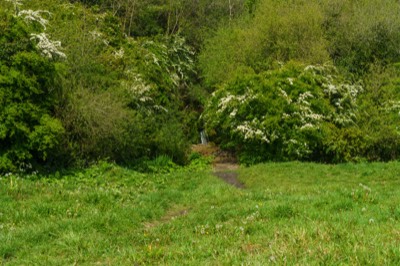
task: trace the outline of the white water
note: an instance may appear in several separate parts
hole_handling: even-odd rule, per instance
[[[208,143],[208,139],[206,134],[204,130],[200,132],[201,144],[206,145]]]

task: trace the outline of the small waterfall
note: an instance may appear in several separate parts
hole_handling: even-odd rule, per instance
[[[205,132],[203,129],[200,133],[201,144],[206,145],[208,142],[208,140],[206,132]]]

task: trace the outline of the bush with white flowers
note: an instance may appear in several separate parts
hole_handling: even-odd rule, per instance
[[[65,54],[59,51],[60,43],[50,41],[44,33],[36,33],[36,27],[32,23],[38,23],[41,30],[48,22],[40,16],[46,11],[21,10],[14,16],[10,10],[15,8],[17,11],[22,2],[16,0],[11,2],[9,9],[0,10],[0,26],[1,30],[0,45],[0,172],[31,171],[39,165],[52,160],[61,141],[65,130],[60,120],[55,117],[54,111],[57,101],[56,93],[58,88],[56,80],[59,73],[57,68],[62,66],[55,61],[56,57],[65,58]]]
[[[240,77],[233,82],[223,86],[214,92],[206,107],[203,118],[210,135],[215,135],[215,139],[224,146],[235,150],[243,162],[250,163],[267,160],[312,160],[321,155],[321,149],[325,149],[324,143],[329,127],[342,128],[350,126],[356,123],[357,111],[357,97],[363,91],[361,86],[344,82],[336,72],[335,68],[330,66],[305,66],[293,63],[289,64],[278,69],[259,74]]]

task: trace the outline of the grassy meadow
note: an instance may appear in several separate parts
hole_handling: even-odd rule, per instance
[[[245,185],[246,189],[238,189],[213,176],[210,167],[188,167],[163,173],[145,174],[104,163],[83,171],[56,175],[51,177],[29,176],[21,178],[14,175],[2,176],[0,180],[0,262],[5,265],[265,265],[269,264],[286,265],[400,265],[400,163],[388,163],[325,165],[295,162],[291,163],[269,163],[238,169],[238,177]]]

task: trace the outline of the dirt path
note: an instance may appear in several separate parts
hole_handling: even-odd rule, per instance
[[[192,149],[193,151],[198,152],[204,156],[214,156],[213,167],[213,174],[227,183],[236,187],[237,188],[241,189],[245,188],[244,184],[239,181],[238,176],[237,170],[239,166],[236,159],[232,154],[222,151],[214,145],[210,144],[205,145],[199,144],[201,145],[194,145]]]
[[[245,189],[245,185],[238,180],[238,175],[237,171],[239,167],[236,160],[233,155],[222,151],[214,145],[209,144],[207,145],[194,145],[192,148],[193,151],[201,154],[204,156],[214,156],[213,167],[213,174],[227,183],[239,189]],[[165,223],[169,223],[171,221],[180,217],[185,216],[190,212],[190,207],[177,205],[170,208],[160,219],[147,222],[144,225],[145,230],[150,230]]]
[[[237,188],[241,189],[245,188],[244,184],[239,181],[238,178],[238,173],[235,171],[231,171],[221,170],[218,168],[214,168],[214,170],[213,174],[221,179],[227,183],[236,187]]]

